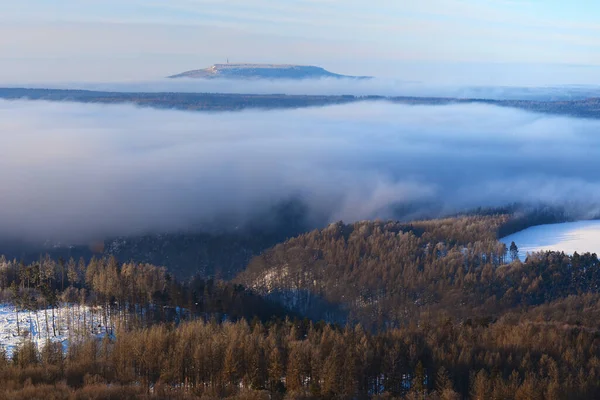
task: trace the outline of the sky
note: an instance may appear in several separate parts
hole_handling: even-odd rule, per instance
[[[561,84],[596,83],[600,68],[600,3],[592,0],[371,0],[30,0],[15,1],[0,0],[0,83],[151,80],[192,69],[203,68],[229,59],[233,62],[262,62],[318,65],[339,73],[366,75],[422,82],[490,83],[535,80],[542,74],[546,82]]]

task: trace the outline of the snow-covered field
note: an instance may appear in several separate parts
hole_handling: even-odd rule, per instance
[[[107,331],[97,313],[93,316],[90,307],[69,306],[63,305],[54,309],[54,324],[52,317],[52,310],[24,311],[17,312],[14,306],[10,304],[0,304],[0,346],[6,350],[9,358],[12,354],[14,349],[25,340],[32,340],[41,349],[47,340],[63,343],[63,347],[67,348],[69,340],[75,340],[92,334],[96,335],[103,334]]]
[[[600,221],[579,221],[574,222],[555,224],[541,225],[532,227],[500,239],[508,248],[513,240],[518,247],[520,259],[524,260],[528,252],[543,251],[553,250],[554,251],[563,251],[568,254],[589,252],[600,254]]]

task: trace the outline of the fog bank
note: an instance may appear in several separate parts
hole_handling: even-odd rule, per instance
[[[593,155],[600,143],[600,121],[556,117],[478,104],[435,106],[410,106],[377,102],[364,102],[340,106],[280,111],[248,111],[232,113],[195,113],[137,108],[125,105],[102,105],[16,101],[0,101],[0,236],[5,238],[50,239],[81,242],[107,236],[220,227],[233,229],[280,202],[297,197],[307,204],[310,216],[319,221],[435,216],[482,206],[500,206],[515,202],[563,205],[582,217],[598,213],[600,201],[600,158]]]

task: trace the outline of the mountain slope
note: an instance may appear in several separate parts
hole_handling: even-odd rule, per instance
[[[391,321],[397,322],[418,317],[422,309],[435,307],[441,301],[453,303],[464,297],[461,288],[464,277],[471,270],[488,263],[501,264],[504,249],[495,239],[497,227],[507,220],[508,216],[474,216],[405,224],[394,222],[359,222],[349,225],[340,223],[293,238],[252,259],[247,269],[237,277],[239,282],[296,310],[313,318],[342,322],[346,320],[359,321],[368,326],[377,325]]]
[[[216,78],[231,79],[293,79],[291,80],[329,78],[340,79],[344,78],[349,79],[368,79],[371,77],[361,76],[350,76],[333,73],[320,67],[312,66],[273,64],[216,64],[208,68],[189,71],[171,76],[168,78],[195,78],[212,79]]]
[[[404,224],[392,222],[361,222],[349,225],[339,223],[289,240],[254,258],[246,270],[238,276],[236,281],[310,317],[339,322],[360,322],[365,326],[377,329],[446,316],[460,320],[477,317],[496,318],[521,307],[536,306],[583,293],[598,294],[600,286],[600,263],[595,255],[568,256],[557,253],[541,253],[531,257],[525,262],[510,262],[505,245],[497,241],[496,232],[510,217],[506,215],[453,218]]]

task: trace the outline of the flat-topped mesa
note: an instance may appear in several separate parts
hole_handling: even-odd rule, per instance
[[[194,78],[213,79],[217,78],[230,79],[289,79],[293,80],[304,79],[317,79],[324,78],[347,79],[369,79],[372,77],[364,76],[352,76],[337,74],[316,66],[308,66],[284,64],[265,64],[238,63],[234,64],[217,64],[205,69],[187,71],[176,75],[171,76],[168,78]]]
[[[226,64],[215,64],[210,68],[215,69],[226,69],[251,68],[249,69],[256,68],[262,68],[266,69],[273,68],[287,68],[302,67],[306,68],[311,66],[305,66],[290,64],[268,64],[246,63],[228,63]]]

